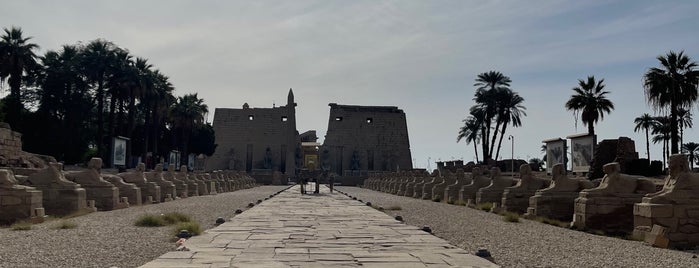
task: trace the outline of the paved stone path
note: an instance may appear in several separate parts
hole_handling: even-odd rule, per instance
[[[399,267],[403,268],[418,267],[498,267],[488,261],[471,254],[417,228],[395,220],[388,215],[338,193],[330,193],[326,187],[322,187],[320,195],[300,195],[299,186],[295,186],[231,219],[227,222],[187,241],[185,245],[191,251],[175,251],[167,253],[142,267]]]

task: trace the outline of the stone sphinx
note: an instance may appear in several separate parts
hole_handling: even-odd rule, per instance
[[[172,182],[176,187],[176,191],[177,195],[175,196],[182,198],[187,198],[188,196],[189,189],[188,188],[188,183],[176,177],[175,166],[174,164],[169,164],[167,172],[163,172],[163,178],[168,181]]]
[[[642,198],[642,202],[634,204],[634,234],[646,236],[646,241],[651,242],[655,239],[650,232],[654,224],[666,228],[665,238],[669,247],[675,247],[686,248],[699,246],[699,174],[690,172],[686,155],[671,155],[669,162],[669,174],[665,179],[662,190],[658,192],[649,194]]]
[[[136,169],[130,172],[118,173],[117,176],[121,177],[125,182],[134,184],[141,189],[141,199],[143,204],[159,203],[162,199],[161,190],[160,186],[157,183],[149,181],[146,177],[145,170],[145,165],[141,164],[137,165]]]
[[[433,192],[432,190],[436,184],[443,183],[444,179],[438,170],[435,170],[432,174],[432,180],[424,184],[423,185],[421,198],[426,200],[430,200],[433,199],[433,195],[432,197]]]
[[[459,191],[459,200],[463,202],[468,202],[469,199],[475,202],[476,197],[478,190],[491,184],[491,179],[485,176],[482,169],[479,167],[473,167],[471,174],[471,183],[463,186],[461,188]]]
[[[88,202],[86,196],[86,191],[78,184],[67,180],[62,172],[62,164],[56,163],[50,163],[49,166],[34,173],[29,175],[25,182],[25,185],[34,187],[42,192],[42,201],[46,214],[53,215],[66,215],[77,212],[88,211],[92,212],[97,210],[94,206],[88,206]],[[89,203],[93,203],[92,199]]]
[[[402,196],[406,196],[411,197],[414,195],[416,185],[422,183],[424,179],[416,172],[415,171],[413,172],[409,172],[408,176],[409,178],[407,184],[406,182],[405,190]]]
[[[444,202],[452,203],[457,201],[459,197],[459,192],[462,186],[470,184],[472,180],[470,175],[467,177],[463,169],[456,169],[456,177],[454,182],[446,187],[444,191]]]
[[[533,196],[529,198],[529,206],[527,209],[526,217],[542,217],[566,221],[571,221],[574,213],[575,199],[578,198],[580,191],[594,187],[593,183],[586,179],[578,179],[568,178],[565,172],[565,168],[563,164],[557,164],[553,166],[551,174],[552,177],[550,186],[544,189],[538,190]]]
[[[189,178],[188,170],[186,165],[181,165],[180,170],[179,172],[175,172],[175,177],[180,180],[186,183],[187,183],[188,189],[188,196],[198,196],[199,194],[199,184],[193,180]]]
[[[128,207],[128,204],[120,203],[119,193],[119,189],[101,177],[102,158],[92,158],[88,163],[88,168],[85,170],[66,173],[65,177],[69,180],[79,184],[86,190],[86,195],[87,199],[94,200],[97,208],[101,210],[111,210]]]
[[[638,176],[633,176],[621,173],[619,163],[613,162],[603,166],[605,174],[599,186],[595,188],[582,190],[575,202],[574,212],[572,226],[582,229],[588,228],[602,230],[610,232],[621,232],[630,233],[633,229],[633,208],[635,203],[639,203],[646,194],[655,192],[656,188],[652,181]]]
[[[502,176],[499,168],[493,166],[490,173],[491,178],[491,182],[489,185],[478,190],[476,194],[476,203],[500,203],[501,201],[504,190],[507,187],[514,186],[512,185],[516,183],[514,179]]]
[[[14,177],[12,171],[4,169],[0,169],[0,224],[10,224],[16,221],[24,220],[28,220],[34,223],[38,223],[43,222],[45,212],[42,203],[42,192],[33,187],[19,185],[19,183]]]
[[[444,180],[440,183],[435,185],[432,190],[433,191],[432,195],[432,199],[435,200],[439,199],[440,201],[445,200],[445,202],[447,198],[444,194],[446,188],[450,185],[455,183],[456,182],[456,178],[455,174],[447,170],[446,169],[444,176]]]
[[[122,204],[135,205],[142,205],[142,200],[141,189],[136,185],[132,183],[128,183],[124,181],[121,177],[114,175],[106,174],[102,174],[102,178],[110,183],[119,189],[119,196],[123,199],[119,202]]]
[[[145,175],[147,181],[157,184],[160,188],[160,202],[164,202],[171,201],[177,197],[176,187],[174,183],[170,181],[164,179],[163,174],[163,164],[157,164],[154,168],[152,172],[146,172]],[[139,167],[140,165],[143,163],[139,163]],[[142,167],[145,169],[145,166]],[[140,169],[140,167],[137,168]]]
[[[520,166],[520,179],[515,186],[505,188],[503,192],[501,201],[502,209],[522,214],[526,212],[529,205],[529,200],[536,192],[538,190],[545,188],[549,186],[549,181],[544,179],[537,178],[535,177],[529,164],[524,164]]]

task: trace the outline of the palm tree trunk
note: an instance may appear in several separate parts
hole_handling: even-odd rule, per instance
[[[491,156],[493,152],[496,152],[497,155],[497,151],[495,151],[495,142],[497,139],[498,131],[499,133],[500,124],[499,120],[496,120],[496,126],[494,130],[492,140],[490,140],[490,144],[491,143],[489,151],[491,152]],[[495,160],[499,159],[498,158],[496,155]]]
[[[496,159],[498,159],[501,147],[502,141],[503,140],[507,125],[508,124],[503,124],[503,126],[501,132],[500,138],[498,144],[497,150],[496,153]]]
[[[588,122],[588,134],[594,136],[594,122]]]
[[[649,147],[649,129],[647,128],[645,129],[646,139],[647,155],[647,157],[649,161],[650,164],[651,158],[650,160]]]
[[[474,149],[477,162],[479,158],[478,154],[477,147],[477,146],[476,142],[472,143],[474,144]]]
[[[103,80],[99,78],[98,82],[98,86],[96,95],[97,99],[97,142],[96,140],[97,148],[97,154],[102,157],[105,158],[104,145],[104,140],[103,121],[104,97]]]
[[[150,162],[146,161],[147,159],[147,154],[149,145],[150,133],[150,125],[151,113],[149,109],[150,109],[150,103],[146,103],[145,105],[144,103],[145,122],[143,128],[143,136],[144,140],[142,156],[142,161],[147,164],[147,168],[151,168],[150,164],[152,164]]]
[[[487,138],[486,133],[485,127],[482,127],[481,130],[481,136],[484,137],[481,146],[482,144],[483,158],[483,163],[486,164],[488,163],[488,153]]]
[[[671,154],[676,154],[679,152],[678,141],[679,141],[678,130],[677,106],[677,105],[674,99],[673,101],[672,99],[671,108],[670,122],[671,126],[671,138],[670,136],[671,143],[671,147],[670,148]]]
[[[21,76],[22,72],[20,69],[18,72],[14,70],[8,79],[8,83],[10,86],[10,95],[8,99],[8,108],[7,121],[10,125],[15,131],[22,131],[20,124],[21,120],[22,107],[21,98]]]

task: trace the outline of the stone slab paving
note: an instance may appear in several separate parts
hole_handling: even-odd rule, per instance
[[[300,195],[299,186],[295,186],[231,219],[225,223],[187,241],[184,245],[190,250],[169,252],[141,267],[331,267],[494,267],[498,266],[452,245],[446,241],[425,232],[414,226],[407,225],[395,220],[388,215],[338,193],[330,193],[326,187],[322,187],[320,195]]]

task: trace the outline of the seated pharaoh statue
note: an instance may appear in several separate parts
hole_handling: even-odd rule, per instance
[[[699,203],[699,174],[690,172],[686,155],[677,154],[670,157],[669,164],[669,174],[665,179],[662,190],[655,193],[647,194],[643,199],[643,203],[662,204],[686,204],[690,203],[694,204]]]
[[[597,188],[582,190],[581,197],[612,196],[616,196],[620,194],[648,193],[652,193],[656,191],[655,185],[651,181],[639,176],[633,176],[620,173],[620,164],[616,162],[603,165],[603,169],[606,174]]]

